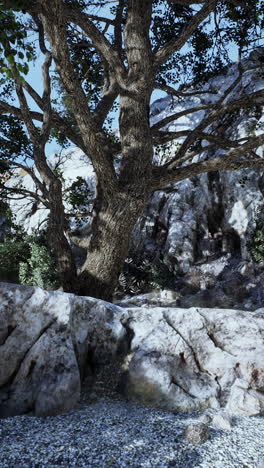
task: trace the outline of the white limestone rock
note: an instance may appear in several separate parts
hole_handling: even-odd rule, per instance
[[[221,409],[219,410],[207,409],[199,419],[199,422],[209,425],[213,426],[218,429],[230,431],[232,430],[232,423],[233,423],[232,419],[233,419],[231,415],[226,411]]]
[[[28,287],[11,284],[0,283],[0,418],[30,412],[38,416],[44,416],[58,414],[72,409],[79,400],[82,378],[90,365],[98,365],[111,361],[126,334],[126,330],[120,322],[121,316],[125,316],[125,312],[112,304],[88,297],[78,297],[58,291],[45,291],[38,287]]]
[[[190,411],[208,408],[225,408],[230,415],[247,415],[264,413],[264,315],[260,312],[248,312],[236,310],[191,308],[186,309],[153,307],[152,309],[138,308],[127,309],[129,316],[126,325],[133,335],[131,346],[131,355],[126,378],[125,391],[128,397],[150,405],[166,408],[171,410]]]

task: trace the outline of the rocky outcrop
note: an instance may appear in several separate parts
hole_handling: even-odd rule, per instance
[[[216,260],[226,268],[225,272],[234,270],[231,264],[234,259],[245,262],[255,261],[252,255],[252,243],[257,228],[264,229],[263,171],[245,169],[240,171],[218,171],[194,177],[154,193],[150,200],[144,216],[139,220],[132,237],[130,253],[131,259],[130,265],[135,264],[141,271],[144,260],[151,262],[158,285],[178,291],[179,281],[194,268],[202,281],[202,273],[199,269],[200,264],[207,265]],[[210,132],[215,135],[233,139],[256,135],[263,131],[264,123],[263,107],[257,106],[253,111],[230,114],[210,128]],[[169,115],[180,111],[184,108],[207,102],[214,98],[209,95],[191,98],[183,103],[173,96],[168,96],[153,103],[151,110],[151,117],[154,124]],[[245,72],[242,82],[234,90],[229,99],[236,99],[252,91],[263,88],[263,74],[258,67]],[[221,304],[221,294],[212,292],[212,296],[219,297],[214,304],[212,298],[206,299],[203,285],[188,294],[192,295],[202,290],[201,297],[196,297],[195,304],[203,306],[234,307],[231,295],[224,293],[224,300]],[[167,125],[164,130],[171,131],[192,130],[205,114],[199,111],[193,116],[185,116]],[[234,64],[224,75],[213,78],[204,86],[204,91],[210,88],[216,89],[220,95],[231,82],[238,69]],[[134,271],[127,265],[127,284],[124,277],[122,282],[125,293],[137,293],[150,290],[135,277],[134,284],[129,280]],[[171,146],[157,154],[157,165],[165,161],[170,154],[174,154],[176,149],[173,142]],[[198,158],[209,159],[215,156],[215,152],[205,151]],[[253,64],[251,55],[249,61],[244,63],[245,69]],[[263,157],[263,147],[257,150],[258,157]],[[258,286],[253,295],[263,295]],[[254,305],[259,307],[262,301],[256,300]],[[191,299],[188,304],[182,304],[185,308],[190,306]],[[263,57],[263,48],[256,56],[261,53]],[[242,299],[242,304],[248,302]],[[240,301],[235,301],[237,307]],[[231,261],[226,262],[227,256]],[[160,272],[163,277],[158,278]],[[255,62],[255,66],[260,64]]]
[[[27,287],[0,283],[0,417],[29,413],[39,416],[55,415],[72,409],[79,402],[82,382],[89,382],[85,389],[90,399],[96,397],[92,383],[93,378],[104,367],[105,387],[110,386],[113,375],[107,377],[107,372],[120,376],[119,387],[128,399],[174,411],[191,411],[209,408],[225,410],[228,414],[249,415],[264,413],[264,309],[248,312],[236,310],[206,309],[197,308],[183,309],[172,306],[174,297],[160,297],[161,305],[163,300],[170,301],[170,306],[156,307],[119,307],[109,303],[88,297],[78,297],[58,291],[45,291],[37,287]]]
[[[82,380],[94,367],[102,365],[112,360],[123,340],[126,332],[120,321],[122,311],[111,304],[88,297],[80,297],[56,291],[48,292],[36,287],[27,287],[0,283],[0,418],[20,414],[31,413],[37,416],[46,416],[65,412],[73,408],[79,400]]]
[[[131,342],[130,354],[127,358],[127,369],[124,381],[124,390],[128,398],[147,404],[178,411],[201,410],[207,408],[225,408],[229,414],[244,415],[252,415],[264,412],[264,308],[254,312],[231,310],[191,308],[187,309],[154,307],[149,309],[141,308],[127,309],[129,316],[126,326],[134,336]]]
[[[174,279],[174,283],[172,289],[155,289],[150,292],[144,294],[128,295],[116,301],[117,304],[131,306],[138,306],[151,307],[161,305],[171,307],[176,307],[188,308],[192,307],[217,308],[230,308],[248,310],[254,310],[263,306],[264,302],[264,262],[258,264],[241,260],[241,258],[231,257],[229,254],[216,259],[194,265],[189,270],[185,275],[180,275]]]

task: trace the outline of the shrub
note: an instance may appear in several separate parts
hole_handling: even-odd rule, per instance
[[[0,272],[1,276],[8,278],[11,274],[11,276],[18,274],[19,263],[26,261],[30,254],[30,247],[28,243],[24,241],[19,241],[17,242],[8,238],[5,242],[0,243]]]
[[[24,235],[24,240],[21,240],[20,235],[17,238],[15,233],[13,237],[10,236],[5,238],[3,242],[0,243],[0,276],[2,280],[20,281],[22,284],[39,286],[45,289],[55,289],[59,287],[58,272],[57,274],[55,262],[45,242],[45,236],[35,236],[37,235],[29,236]]]
[[[252,239],[251,248],[251,253],[253,257],[253,259],[257,262],[263,262],[264,260],[264,230],[258,228],[255,232]]]
[[[33,242],[30,246],[30,255],[25,262],[19,262],[19,279],[22,284],[29,285],[34,285],[42,287],[44,289],[55,289],[59,287],[58,275],[56,269],[55,263],[49,252],[48,248],[44,245],[38,244],[37,242]]]

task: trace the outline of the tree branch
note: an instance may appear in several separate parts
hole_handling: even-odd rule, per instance
[[[40,181],[36,175],[33,169],[34,168],[29,168],[29,167],[16,161],[11,161],[7,159],[0,159],[0,162],[7,164],[10,166],[12,166],[23,169],[32,179],[36,186],[37,187],[39,188],[43,195],[47,200],[48,197],[48,192],[45,184]]]
[[[43,86],[43,93],[42,97],[43,107],[43,124],[41,130],[41,137],[42,141],[46,143],[48,140],[50,133],[52,121],[51,93],[51,83],[49,71],[52,61],[52,55],[48,50],[45,55],[45,60],[42,66]]]
[[[242,78],[243,72],[239,66],[239,71],[238,76],[224,92],[217,101],[216,103],[207,105],[199,106],[190,109],[186,109],[186,110],[179,113],[173,114],[155,124],[151,129],[154,130],[161,128],[172,121],[184,115],[201,110],[205,110],[211,108],[218,110],[224,101],[228,96],[236,87]],[[192,139],[191,145],[194,141],[192,136],[201,125],[203,129],[207,127],[202,124],[207,120],[207,116],[193,131],[188,138]],[[184,150],[182,152],[186,151],[189,145],[188,140],[183,143]]]
[[[166,131],[159,131],[153,132],[153,136],[154,146],[162,145],[182,137],[187,137],[193,132],[190,130],[183,131],[174,132]],[[223,147],[230,148],[236,146],[240,143],[249,139],[247,138],[241,138],[237,140],[232,140],[215,135],[209,134],[202,131],[199,135],[199,139],[210,141],[220,144]]]
[[[52,6],[48,0],[43,0],[42,5],[42,10],[43,24],[51,45],[53,57],[64,87],[70,100],[71,109],[73,113],[82,137],[86,149],[85,153],[89,152],[97,177],[100,177],[101,181],[106,187],[110,185],[113,187],[117,185],[117,178],[115,172],[111,150],[111,145],[104,132],[99,131],[89,107],[87,101],[86,97],[79,80],[73,69],[67,44],[66,35],[65,10],[70,11],[74,17],[75,9],[67,9],[65,3],[60,0],[53,0]],[[79,17],[77,11],[76,16]]]
[[[119,56],[118,52],[114,49],[106,38],[91,21],[88,15],[72,7],[68,7],[64,2],[61,14],[63,15],[63,19],[69,22],[72,22],[78,25],[83,31],[91,40],[95,48],[101,57],[102,57],[107,61],[114,72],[117,80],[120,86],[123,87],[125,86],[125,82],[126,74],[124,66]]]
[[[180,148],[177,152],[175,157],[167,166],[171,166],[174,162],[182,159],[191,145],[195,142],[196,139],[200,137],[201,132],[213,122],[217,120],[227,113],[239,109],[248,107],[252,107],[259,99],[263,100],[264,96],[264,89],[244,96],[230,103],[219,106],[223,101],[223,95],[214,106],[214,110],[205,117],[200,123],[190,134],[185,140],[182,144]]]
[[[56,111],[52,110],[52,127],[58,130],[75,145],[81,149],[86,153],[86,148],[82,139],[81,136],[76,133],[72,128],[68,126],[64,119]],[[25,121],[22,114],[21,109],[11,105],[3,101],[0,101],[0,114],[11,114],[16,116],[20,120]],[[43,123],[43,114],[39,112],[34,111],[30,111],[30,116],[32,120],[36,120]]]
[[[185,109],[184,111],[178,112],[167,117],[158,122],[151,127],[151,130],[155,131],[160,129],[167,125],[169,123],[176,120],[181,117],[190,114],[192,114],[201,110],[205,110],[210,109],[215,106],[213,105],[215,104],[205,104],[207,105],[202,105],[194,107],[189,109]]]
[[[169,42],[156,53],[155,61],[154,64],[156,68],[160,67],[163,64],[169,59],[171,55],[182,48],[192,34],[197,28],[208,16],[214,9],[218,0],[207,0],[202,8],[192,18],[184,28],[178,37],[169,41]]]
[[[153,175],[151,185],[153,191],[158,190],[165,186],[173,184],[198,174],[220,170],[233,170],[243,168],[251,168],[264,166],[264,159],[245,159],[239,160],[240,157],[245,158],[253,149],[258,147],[264,143],[264,134],[255,137],[250,139],[250,140],[220,157],[215,158],[181,167],[174,167],[170,169],[164,167],[160,168],[153,168]]]
[[[119,55],[121,61],[122,57],[122,24],[124,23],[123,18],[123,14],[125,3],[124,5],[124,0],[119,0],[119,3],[117,7],[116,16],[114,22],[114,45]]]
[[[104,69],[105,77],[104,82],[105,80],[103,91],[103,95],[96,108],[94,112],[94,118],[99,128],[102,128],[104,122],[115,101],[118,96],[119,89],[114,75],[109,69],[108,64],[105,64]]]
[[[9,193],[20,194],[25,196],[23,197],[29,197],[34,199],[41,203],[47,208],[49,208],[49,204],[47,200],[35,192],[33,192],[27,189],[12,187],[6,187],[4,184],[0,183],[0,188],[3,190],[8,192]]]
[[[16,116],[19,120],[23,120],[21,109],[11,105],[3,101],[0,101],[0,114],[11,114]],[[39,112],[34,111],[30,111],[30,115],[32,120],[43,121],[43,114],[42,114]]]
[[[211,90],[203,91],[196,91],[186,92],[177,90],[170,86],[166,84],[158,83],[160,82],[155,82],[154,85],[154,89],[158,89],[162,90],[166,92],[170,95],[174,95],[178,97],[185,97],[201,95],[206,94],[204,95],[211,94],[218,94],[217,91],[209,91]]]

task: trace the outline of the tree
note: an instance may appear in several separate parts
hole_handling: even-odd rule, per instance
[[[89,1],[81,0],[2,0],[0,41],[3,52],[1,63],[3,75],[0,102],[2,146],[1,161],[11,168],[22,167],[34,180],[37,191],[29,193],[18,187],[12,190],[25,196],[30,196],[49,209],[49,242],[56,254],[63,290],[110,300],[128,251],[132,231],[137,220],[143,213],[151,193],[197,174],[211,171],[264,166],[264,160],[257,155],[256,149],[264,143],[264,134],[237,140],[216,136],[211,125],[232,112],[264,104],[264,90],[259,90],[227,103],[227,99],[242,80],[244,71],[241,64],[231,86],[212,104],[202,104],[169,117],[150,127],[149,114],[150,100],[153,89],[161,89],[181,99],[203,93],[200,83],[228,64],[227,46],[235,41],[241,55],[258,37],[263,26],[263,5],[257,0],[146,0]],[[82,244],[87,250],[87,257],[78,275],[66,230],[67,214],[64,209],[60,177],[51,169],[44,150],[50,138],[55,138],[63,144],[69,142],[82,149],[91,159],[97,177],[97,188],[92,213],[91,236],[82,239]],[[184,114],[197,112],[202,109],[206,111],[204,119],[191,132],[167,132],[164,127]],[[154,166],[153,159],[155,147],[183,137],[173,158],[161,166]],[[26,80],[27,71],[36,54],[43,57],[42,73],[43,93],[39,94]],[[120,139],[115,138],[107,128],[107,117],[118,99]],[[203,152],[202,141],[206,141],[209,149],[222,151],[210,159],[193,162],[193,157]],[[34,100],[39,110],[30,110],[28,95]],[[121,159],[120,171],[116,169],[115,162],[118,155]],[[61,91],[56,99],[51,95],[54,88]],[[14,93],[19,104],[10,103]],[[18,132],[18,141],[13,139],[14,132]],[[27,162],[29,157],[34,163],[34,167]],[[107,15],[102,14],[107,6],[109,10]],[[185,89],[191,83],[192,91]],[[33,38],[37,43],[32,47]],[[2,189],[7,190],[3,182]]]

